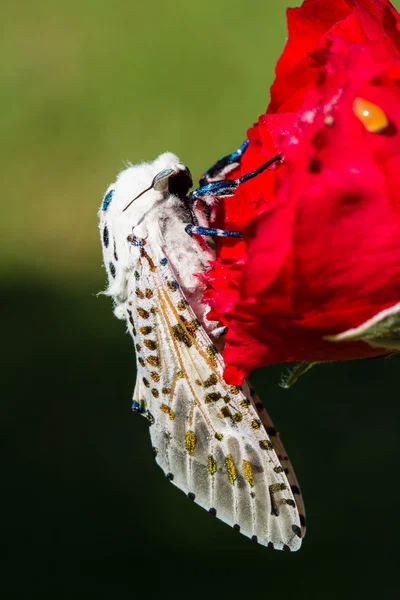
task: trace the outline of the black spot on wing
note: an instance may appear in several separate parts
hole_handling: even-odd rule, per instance
[[[292,531],[300,538],[302,537],[302,533],[300,527],[299,527],[295,524],[293,525],[292,526]]]
[[[109,264],[109,268],[111,276],[114,278],[115,278],[116,273],[116,269],[113,263],[111,261]]]
[[[109,234],[107,226],[105,226],[103,232],[103,244],[105,248],[108,248],[109,244]]]

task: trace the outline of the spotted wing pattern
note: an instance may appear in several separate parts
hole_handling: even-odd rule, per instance
[[[305,507],[300,487],[293,467],[287,453],[281,440],[280,435],[276,430],[270,417],[267,411],[256,392],[250,385],[248,381],[244,381],[244,391],[250,399],[273,445],[274,449],[287,477],[290,487],[295,498],[300,519],[302,534],[302,538],[304,538],[306,531]]]
[[[272,423],[257,407],[259,400],[245,394],[243,389],[227,385],[223,379],[224,362],[186,301],[167,259],[163,257],[154,260],[143,250],[133,274],[128,279],[127,298],[119,309],[123,311],[135,344],[138,362],[138,372],[132,408],[149,419],[151,439],[157,462],[171,482],[210,513],[258,543],[279,549],[295,551],[300,547],[304,517],[299,514],[299,498],[296,487],[297,482],[280,441],[272,432]]]

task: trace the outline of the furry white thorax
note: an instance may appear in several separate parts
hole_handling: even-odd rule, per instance
[[[107,191],[114,190],[113,198],[106,212],[100,208],[100,230],[106,225],[118,256],[118,268],[115,279],[111,278],[105,251],[104,263],[109,275],[109,286],[106,292],[116,300],[116,315],[120,316],[118,304],[126,300],[129,278],[140,255],[140,248],[131,244],[127,239],[130,234],[145,242],[145,249],[156,263],[163,257],[167,258],[182,289],[195,314],[207,331],[214,329],[217,323],[206,320],[205,315],[208,309],[201,301],[205,286],[195,274],[207,271],[214,256],[212,251],[187,234],[184,226],[191,221],[191,215],[182,199],[169,193],[150,189],[139,197],[124,211],[131,201],[149,187],[157,174],[166,168],[185,169],[176,155],[168,152],[161,155],[153,161],[130,166],[119,174],[115,183],[109,186]],[[110,247],[110,257],[114,250]]]

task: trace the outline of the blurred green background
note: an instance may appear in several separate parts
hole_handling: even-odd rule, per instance
[[[282,435],[303,487],[309,531],[299,554],[276,553],[253,544],[191,503],[165,479],[153,460],[146,421],[131,413],[130,404],[135,375],[133,347],[121,323],[112,316],[110,299],[95,296],[105,285],[96,213],[106,188],[126,161],[150,160],[166,149],[177,153],[196,177],[222,154],[236,148],[268,102],[274,66],[286,39],[285,8],[298,3],[263,1],[232,3],[227,0],[111,2],[89,0],[32,3],[25,0],[2,7],[0,124],[1,130],[3,209],[0,225],[3,347],[1,386],[1,561],[3,597],[93,598],[98,597],[245,598],[343,598],[398,597],[398,539],[400,534],[398,469],[399,449],[398,361],[376,360],[322,366],[287,392],[278,387],[282,366],[261,370],[251,377]]]

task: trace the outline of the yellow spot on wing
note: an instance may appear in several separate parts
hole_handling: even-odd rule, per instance
[[[153,351],[154,350],[157,348],[157,344],[156,341],[152,340],[145,339],[144,338],[143,343],[148,349]]]
[[[151,366],[155,367],[159,366],[159,360],[158,356],[150,356],[146,358],[146,360]]]
[[[216,354],[216,349],[213,347],[215,346],[208,346],[206,350],[206,351],[210,365],[214,366],[215,367],[217,363],[216,362],[215,356]]]
[[[176,340],[181,342],[185,344],[188,348],[192,346],[192,341],[191,341],[189,336],[184,329],[180,324],[178,324],[171,327],[172,332],[173,336]]]
[[[166,414],[168,414],[170,419],[170,420],[174,420],[175,416],[174,412],[173,411],[170,407],[165,404],[161,404],[160,406],[160,410]]]
[[[273,446],[271,442],[268,440],[261,440],[259,443],[259,444],[262,449],[269,450],[273,450]]]
[[[252,488],[254,485],[253,473],[251,463],[248,461],[244,460],[243,463],[243,469],[245,477],[245,478],[246,479]]]
[[[203,382],[203,386],[207,388],[217,384],[218,383],[218,379],[216,375],[215,374],[212,374]]]
[[[172,292],[175,292],[178,288],[179,286],[176,281],[167,281],[167,284],[169,288]]]
[[[287,486],[283,483],[277,483],[269,486],[270,497],[271,501],[271,506],[272,514],[279,516],[278,502],[275,498],[275,494],[279,492],[283,491],[287,489]]]
[[[149,326],[143,326],[145,327],[140,327],[139,330],[142,335],[147,335],[151,333],[153,328]]]
[[[199,327],[199,322],[195,319],[193,320],[187,321],[185,322],[185,326],[187,330],[192,337],[196,337],[196,331]]]
[[[186,301],[181,300],[181,301],[178,302],[177,306],[178,310],[182,311],[186,309]]]
[[[210,475],[214,475],[217,471],[217,463],[213,456],[209,454],[208,459],[208,471]]]
[[[233,485],[237,478],[237,472],[235,464],[233,458],[231,454],[230,454],[226,456],[225,461],[225,462],[227,469],[228,474],[229,482]]]
[[[185,439],[185,447],[189,455],[193,457],[195,449],[197,439],[195,434],[193,431],[189,430],[186,434]]]
[[[232,418],[232,414],[228,406],[224,406],[218,414],[217,416],[220,418]]]
[[[207,404],[209,403],[218,401],[222,397],[220,392],[213,392],[211,393],[206,394],[205,399],[205,403]]]

